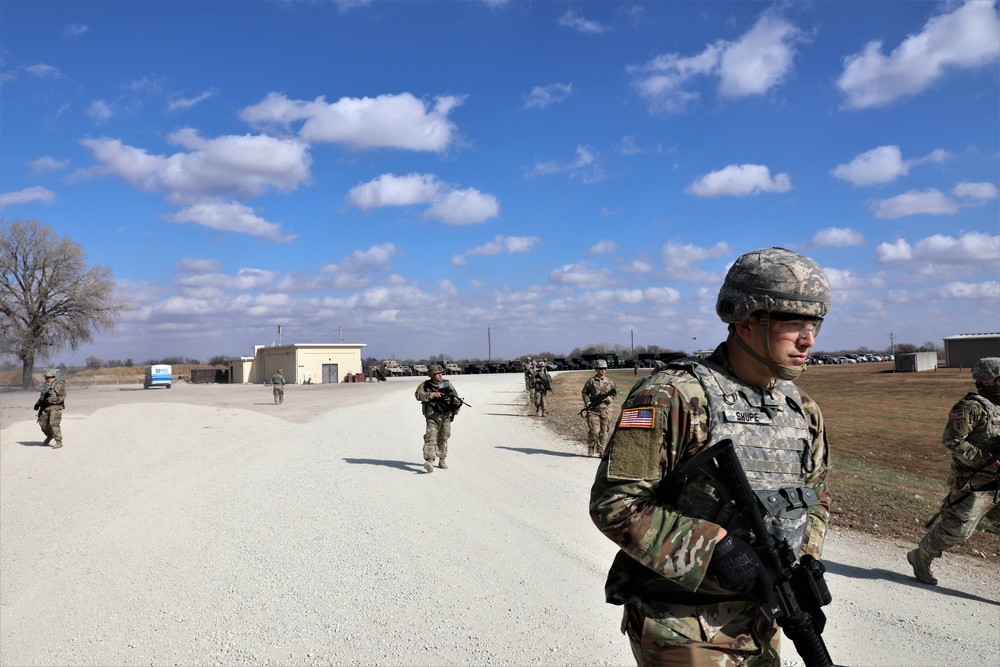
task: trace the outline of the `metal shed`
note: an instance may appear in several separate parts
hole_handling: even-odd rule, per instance
[[[977,333],[975,334],[961,334],[944,338],[945,360],[946,367],[953,368],[971,368],[980,358],[1000,356],[1000,333]]]
[[[938,361],[936,352],[918,352],[914,353],[895,354],[895,372],[915,372],[933,370],[937,370]]]

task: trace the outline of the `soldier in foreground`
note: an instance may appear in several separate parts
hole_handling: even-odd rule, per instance
[[[422,408],[426,423],[423,445],[424,468],[427,473],[433,473],[435,457],[437,457],[439,469],[447,469],[446,459],[448,452],[448,441],[451,431],[451,424],[462,404],[462,399],[458,397],[457,393],[450,381],[443,378],[443,368],[436,364],[430,366],[428,370],[429,379],[421,383],[415,391],[415,398],[422,403]]]
[[[61,448],[63,444],[61,421],[64,408],[66,392],[65,383],[57,378],[55,369],[45,369],[44,374],[45,382],[42,386],[39,398],[32,408],[38,412],[37,421],[46,437],[43,443],[55,449]]]
[[[278,369],[278,371],[272,376],[271,380],[273,393],[274,403],[279,404],[283,403],[285,379],[282,373],[282,369]]]
[[[952,455],[951,473],[948,479],[950,490],[942,505],[942,510],[927,524],[930,529],[922,539],[917,548],[907,553],[907,559],[913,568],[914,576],[923,583],[937,586],[938,580],[931,570],[931,561],[941,556],[944,551],[969,539],[982,519],[988,514],[1000,518],[998,503],[1000,496],[1000,407],[1000,357],[987,357],[979,360],[971,370],[977,391],[969,393],[952,407],[943,436],[943,443]]]
[[[588,456],[602,456],[607,442],[611,427],[611,407],[613,396],[617,394],[616,384],[611,379],[606,377],[607,367],[607,361],[600,359],[594,363],[595,375],[586,382],[581,392],[585,407],[584,411],[588,426]]]
[[[820,557],[829,515],[829,496],[826,483],[828,450],[822,415],[817,405],[795,386],[831,301],[829,279],[814,260],[782,248],[769,248],[743,254],[729,270],[717,299],[717,312],[730,333],[707,360],[688,357],[675,360],[635,385],[623,405],[606,457],[600,464],[591,493],[590,514],[597,527],[620,547],[609,573],[605,590],[608,603],[624,605],[622,632],[628,636],[638,666],[673,665],[780,666],[777,627],[756,602],[767,581],[762,560],[751,545],[748,525],[700,466],[675,474],[679,467],[713,444],[730,439],[753,491],[776,501],[762,511],[769,535],[786,539],[794,557]]]

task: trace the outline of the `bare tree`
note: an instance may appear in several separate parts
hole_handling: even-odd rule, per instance
[[[112,331],[118,315],[129,307],[127,303],[116,299],[113,293],[115,284],[109,267],[97,266],[88,269],[85,262],[86,257],[81,247],[71,239],[58,236],[51,227],[36,220],[6,222],[0,219],[0,346],[0,352],[14,354],[22,363],[22,385],[26,390],[33,387],[33,374],[36,357],[44,358],[67,346],[74,350],[82,343],[91,341],[95,331]]]

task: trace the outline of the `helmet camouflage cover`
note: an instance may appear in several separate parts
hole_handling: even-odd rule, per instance
[[[729,270],[718,295],[716,310],[723,322],[730,323],[742,322],[756,311],[795,313],[810,317],[823,317],[829,310],[831,299],[830,281],[822,269],[813,259],[783,248],[776,247],[752,251],[740,256]]]
[[[985,357],[976,362],[972,369],[972,375],[974,380],[978,382],[992,382],[1000,378],[1000,357]]]
[[[602,359],[599,359],[595,361],[594,366],[595,369],[607,369],[608,366],[606,360]]]
[[[57,374],[55,369],[49,368],[44,371],[44,377],[49,378],[53,378],[57,377]]]
[[[427,372],[428,376],[432,377],[436,374],[443,373],[443,369],[440,365],[434,364],[429,367]]]

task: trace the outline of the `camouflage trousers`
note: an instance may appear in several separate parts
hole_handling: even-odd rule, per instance
[[[638,667],[781,667],[779,651],[780,636],[776,626],[758,614],[751,616],[741,614],[731,617],[720,626],[713,625],[710,619],[697,615],[698,607],[678,607],[676,611],[687,610],[691,615],[658,619],[647,616],[638,605],[631,603],[625,605],[621,632],[627,635]],[[706,630],[713,632],[709,637]]]
[[[533,402],[537,413],[544,413],[546,408],[545,401],[546,393],[548,392],[542,391],[536,391],[534,395],[534,400]]]
[[[62,441],[61,422],[63,410],[52,407],[48,407],[40,411],[38,418],[38,422],[44,435],[57,441]]]
[[[1000,519],[1000,506],[996,502],[996,492],[993,490],[973,492],[957,504],[943,510],[940,516],[920,542],[919,547],[921,554],[927,559],[939,558],[944,551],[969,539],[982,519],[988,514],[993,518]],[[965,490],[953,488],[943,502],[944,507],[968,492],[967,486]]]
[[[440,459],[446,459],[448,452],[448,440],[450,437],[452,419],[426,419],[426,427],[424,436],[423,455],[424,460],[432,460],[436,457]]]
[[[596,411],[588,411],[586,417],[588,428],[588,448],[593,447],[599,453],[603,452],[609,437],[611,426],[611,413],[610,408],[603,408]]]
[[[284,389],[282,386],[276,385],[273,388],[273,396],[275,404],[279,404],[283,403]]]

